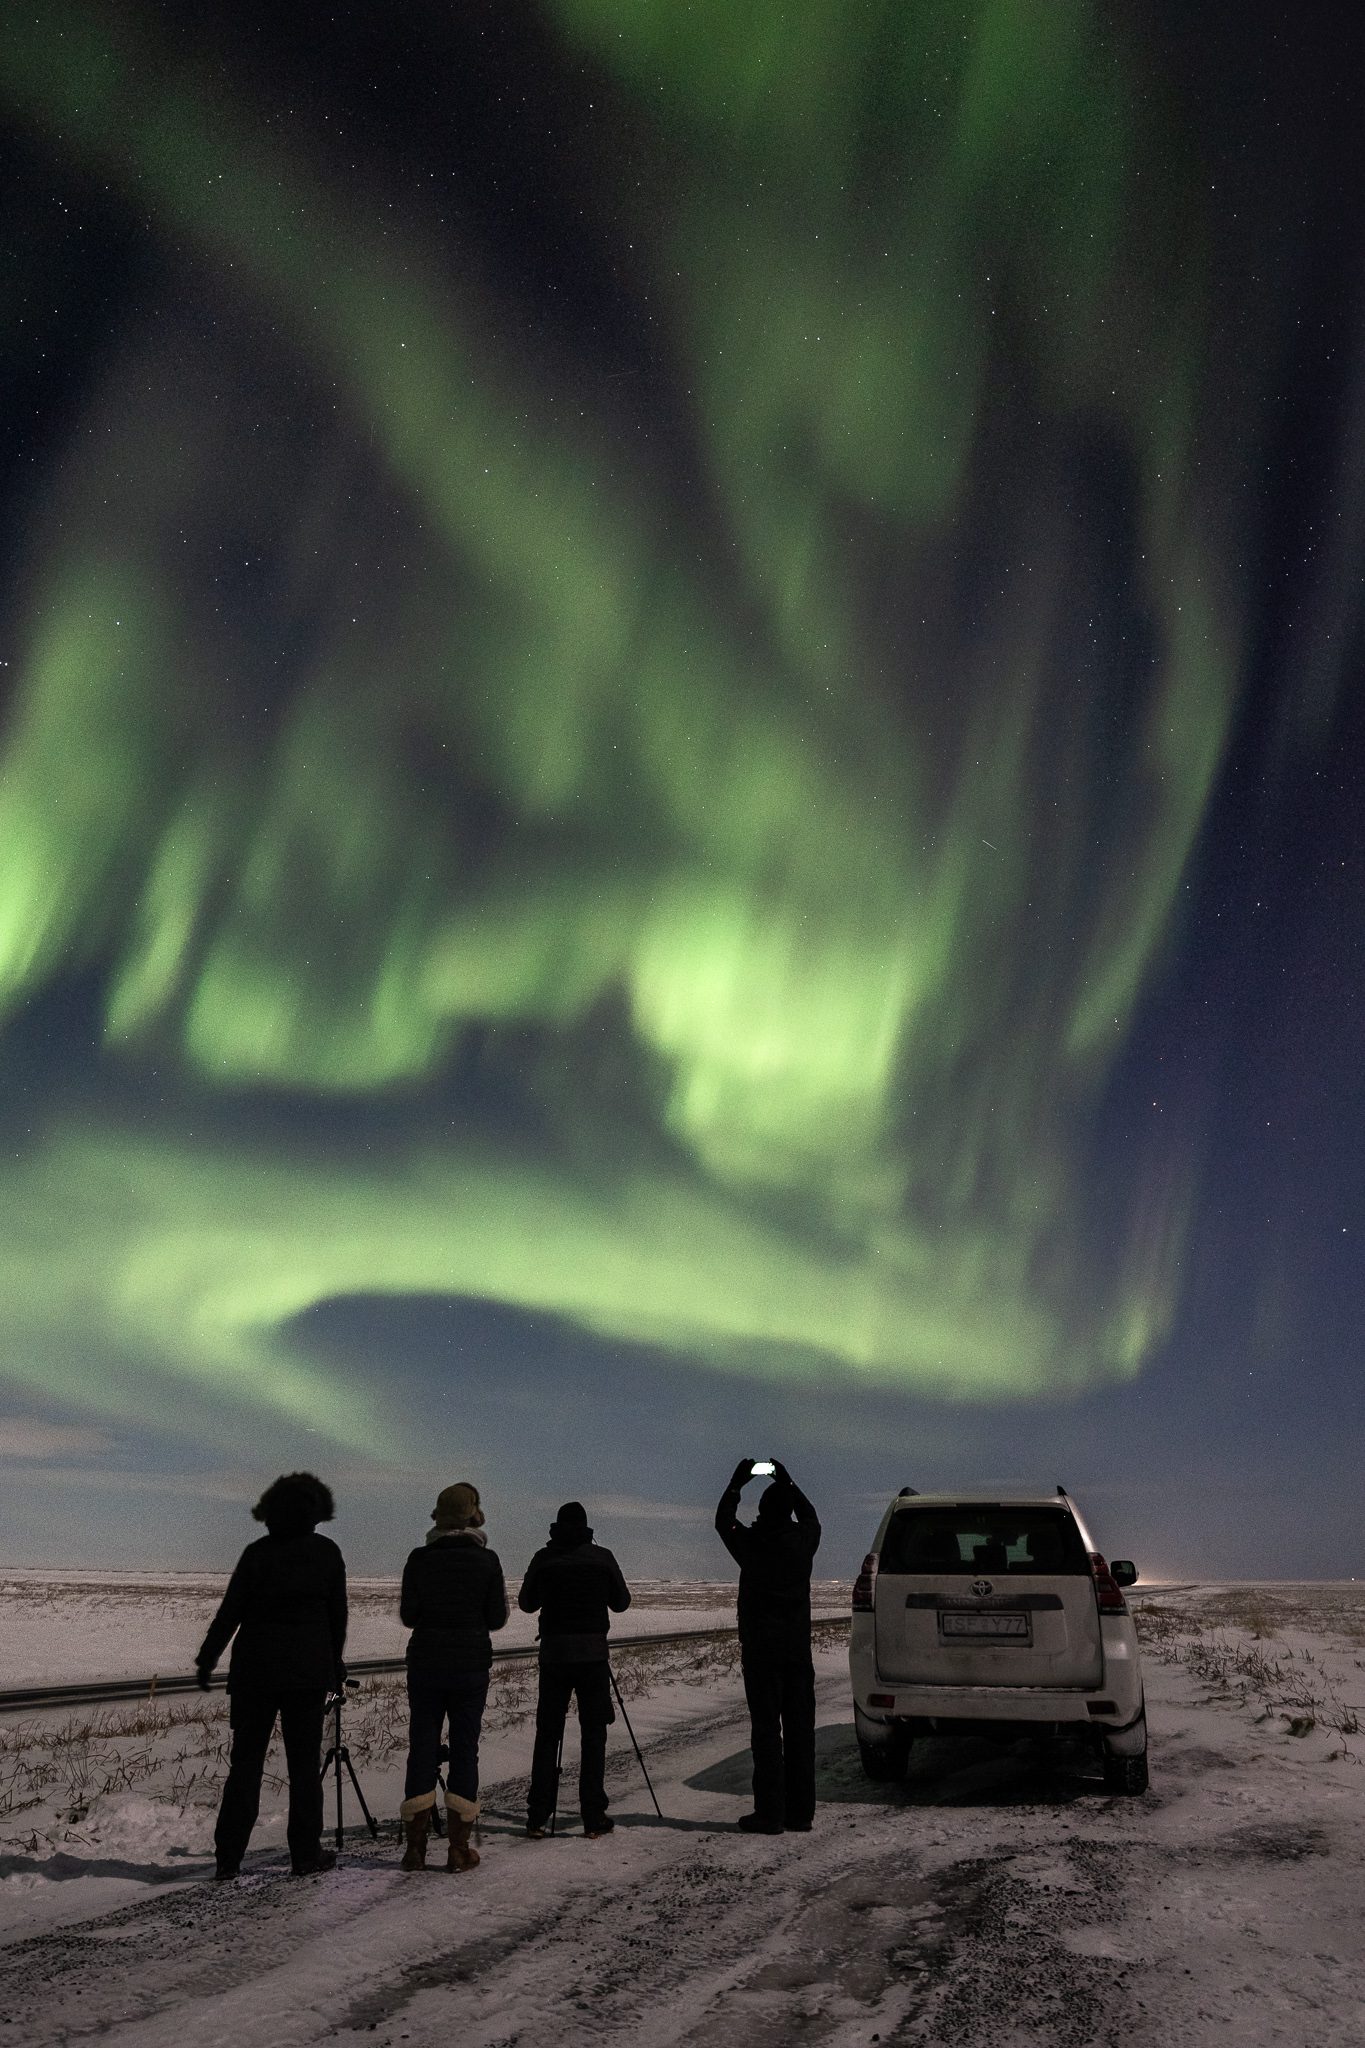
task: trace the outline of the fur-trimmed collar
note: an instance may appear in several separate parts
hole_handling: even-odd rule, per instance
[[[426,1532],[425,1543],[430,1544],[445,1540],[469,1540],[480,1546],[487,1547],[487,1537],[483,1530],[470,1528],[458,1529],[444,1529],[437,1527]]]

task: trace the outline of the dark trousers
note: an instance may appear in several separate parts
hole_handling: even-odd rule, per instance
[[[763,1825],[807,1828],[813,1820],[815,1805],[814,1752],[815,1707],[814,1674],[810,1655],[776,1656],[745,1650],[742,1655],[743,1680],[751,1722],[754,1811]]]
[[[543,1826],[558,1804],[557,1761],[570,1699],[576,1697],[580,1734],[579,1807],[584,1827],[593,1827],[605,1817],[608,1801],[604,1785],[606,1733],[615,1716],[611,1698],[609,1665],[604,1659],[591,1662],[541,1665],[532,1770],[528,1804],[528,1826]]]
[[[231,1742],[230,1765],[214,1834],[218,1863],[235,1867],[241,1861],[257,1818],[264,1765],[277,1715],[284,1745],[289,1785],[287,1840],[293,1864],[313,1862],[319,1852],[323,1822],[323,1800],[320,1767],[325,1695],[324,1689],[272,1690],[254,1688],[229,1694]]]
[[[481,1726],[491,1675],[484,1669],[436,1677],[409,1670],[407,1681],[410,1713],[409,1751],[405,1783],[405,1801],[433,1792],[437,1782],[443,1723],[449,1723],[447,1792],[472,1802],[478,1800],[478,1757]]]

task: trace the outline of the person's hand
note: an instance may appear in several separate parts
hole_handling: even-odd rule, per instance
[[[752,1476],[754,1460],[750,1458],[740,1460],[736,1467],[730,1483],[731,1490],[741,1490]]]
[[[205,1664],[198,1664],[195,1673],[197,1684],[200,1690],[207,1691],[211,1688],[212,1667]]]
[[[789,1486],[793,1484],[790,1474],[784,1464],[780,1461],[774,1460],[774,1476],[781,1483]]]

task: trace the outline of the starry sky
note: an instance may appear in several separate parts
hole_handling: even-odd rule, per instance
[[[231,1562],[261,1484],[298,1463],[331,1478],[352,1565],[395,1570],[444,1482],[473,1478],[511,1570],[565,1497],[580,1496],[630,1572],[723,1575],[709,1514],[737,1456],[783,1457],[824,1514],[823,1571],[849,1574],[896,1487],[1065,1482],[1104,1545],[1153,1574],[1346,1577],[1365,1569],[1362,1491],[1365,370],[1357,108],[1365,29],[1346,9],[1143,0],[463,0],[460,6],[36,4],[0,26],[0,1045],[0,1562],[191,1566]]]

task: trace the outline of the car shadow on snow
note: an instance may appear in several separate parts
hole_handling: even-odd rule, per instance
[[[1005,1748],[977,1737],[926,1737],[913,1743],[905,1781],[879,1784],[865,1777],[851,1724],[825,1724],[816,1729],[816,1790],[818,1803],[881,1806],[982,1806],[1065,1805],[1089,1796],[1107,1797],[1094,1755],[1077,1746],[1058,1742],[1051,1746],[1026,1737]],[[709,1766],[685,1781],[691,1789],[749,1798],[753,1760],[747,1747]]]

